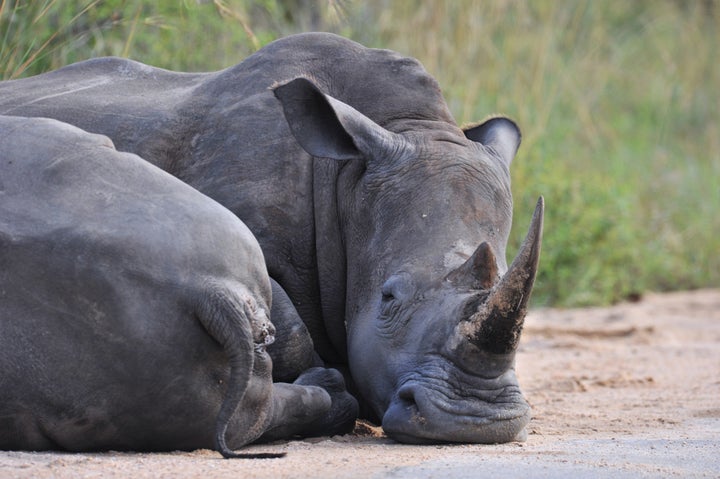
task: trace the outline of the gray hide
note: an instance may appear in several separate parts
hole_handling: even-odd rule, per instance
[[[529,421],[529,408],[520,391],[514,371],[514,357],[539,258],[543,210],[540,200],[525,244],[509,269],[504,255],[512,217],[509,166],[520,143],[520,133],[513,121],[500,117],[462,131],[456,124],[434,79],[414,60],[390,51],[370,49],[331,34],[301,34],[273,42],[238,65],[219,72],[196,74],[174,73],[115,58],[91,60],[36,77],[0,84],[0,111],[29,115],[48,115],[109,135],[120,149],[135,152],[220,202],[240,217],[255,234],[263,250],[270,275],[288,295],[311,334],[315,349],[327,364],[346,366],[366,417],[381,421],[387,433],[402,442],[458,441],[499,442],[513,440]]]
[[[271,296],[270,284],[260,247],[246,226],[224,207],[133,154],[117,152],[109,139],[54,120],[0,116],[0,449],[60,449],[73,451],[110,449],[167,450],[217,447],[226,457],[238,456],[231,451],[261,437],[287,437],[329,427],[323,422],[331,407],[331,395],[319,387],[272,383],[270,359],[264,347],[273,341],[274,329],[268,318]],[[329,383],[342,384],[331,372],[312,370],[305,374],[319,376]]]

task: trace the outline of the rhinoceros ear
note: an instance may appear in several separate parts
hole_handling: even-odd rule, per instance
[[[482,144],[493,149],[499,158],[509,166],[516,154],[521,141],[521,133],[517,125],[511,120],[505,117],[492,118],[477,126],[469,128],[464,130],[466,137],[471,140]]]
[[[321,92],[316,85],[306,78],[297,78],[274,88],[274,94],[281,103],[285,117],[295,138],[306,151],[313,156],[341,160],[358,159],[363,158],[367,159],[382,153],[392,142],[395,135],[381,127],[367,117],[350,106]]]

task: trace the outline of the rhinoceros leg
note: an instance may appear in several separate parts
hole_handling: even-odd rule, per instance
[[[353,428],[358,414],[358,403],[354,397],[347,392],[342,375],[336,370],[317,367],[305,371],[293,384],[277,383],[273,384],[273,409],[271,423],[258,441],[263,442],[300,436],[304,437],[343,434],[350,432]]]
[[[273,367],[272,374],[274,382],[291,382],[298,378],[304,371],[314,366],[321,366],[322,362],[315,352],[312,339],[306,327],[293,304],[284,289],[275,281],[271,278],[272,294],[273,298],[271,312],[271,320],[276,330],[274,343],[267,348],[268,354],[272,357]]]

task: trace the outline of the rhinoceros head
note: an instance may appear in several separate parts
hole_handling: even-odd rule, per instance
[[[508,167],[521,141],[517,125],[505,118],[495,118],[464,132],[450,123],[418,118],[405,121],[402,127],[384,128],[348,105],[324,94],[309,80],[297,79],[275,88],[293,134],[304,149],[315,157],[346,160],[338,175],[338,212],[347,262],[346,317],[348,360],[353,379],[367,406],[382,423],[387,434],[400,441],[414,443],[446,441],[490,443],[514,440],[529,421],[529,408],[520,391],[514,369],[514,359],[539,259],[543,217],[543,200],[539,199],[526,240],[509,268],[505,261],[505,248],[511,225],[512,205]]]

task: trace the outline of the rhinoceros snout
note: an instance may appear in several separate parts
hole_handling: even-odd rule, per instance
[[[383,417],[382,425],[386,435],[399,442],[413,444],[427,444],[453,442],[490,444],[524,440],[526,436],[525,428],[530,420],[530,408],[517,390],[510,391],[506,394],[501,392],[502,399],[495,403],[482,401],[476,398],[469,400],[459,397],[452,399],[442,394],[419,385],[405,385],[398,391]]]

